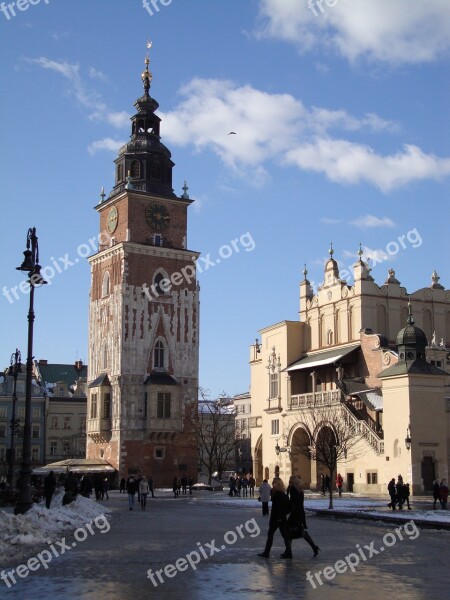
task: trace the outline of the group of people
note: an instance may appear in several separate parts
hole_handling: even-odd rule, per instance
[[[54,471],[50,471],[46,476],[43,483],[45,501],[47,510],[51,507],[51,501],[58,483],[64,487],[65,492],[62,503],[65,505],[75,500],[78,494],[89,499],[94,488],[96,500],[100,500],[109,499],[108,491],[109,487],[108,478],[99,474],[95,475],[93,482],[88,474],[83,474],[80,479],[72,472],[59,476],[59,483],[57,480]]]
[[[192,494],[192,488],[194,484],[193,478],[191,476],[187,477],[188,476],[183,476],[180,478],[174,476],[172,487],[173,492],[175,497],[182,495],[180,494],[186,495],[188,490],[190,495]]]
[[[388,492],[390,496],[391,500],[387,506],[393,510],[396,510],[397,505],[399,510],[403,510],[403,506],[406,502],[408,510],[411,510],[409,499],[410,493],[410,488],[409,483],[404,483],[402,475],[398,475],[397,483],[393,477],[388,484]]]
[[[242,475],[244,476],[236,475],[231,475],[229,479],[229,496],[241,496],[241,492],[243,497],[254,497],[254,492],[256,484],[256,481],[252,474]]]
[[[433,505],[433,509],[436,510],[436,504],[439,499],[442,509],[445,510],[447,509],[447,504],[449,489],[446,479],[442,479],[440,483],[438,479],[435,479],[433,486],[433,497],[434,501]]]
[[[298,537],[303,538],[312,548],[314,557],[318,555],[320,549],[308,533],[304,505],[304,492],[301,478],[291,475],[287,491],[281,478],[275,477],[272,482],[272,487],[265,478],[259,489],[260,498],[262,503],[262,516],[269,515],[268,504],[272,500],[267,539],[264,551],[257,555],[264,558],[269,558],[275,532],[279,529],[284,541],[285,550],[279,557],[287,560],[292,558],[292,540]]]
[[[145,475],[139,474],[136,478],[131,474],[126,481],[123,477],[120,483],[120,493],[126,489],[128,495],[129,509],[131,512],[134,506],[136,493],[138,496],[138,502],[142,510],[146,510],[147,497],[151,492],[152,498],[155,498],[154,491],[153,477],[146,478]]]

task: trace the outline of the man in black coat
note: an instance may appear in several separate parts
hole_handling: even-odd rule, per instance
[[[56,487],[56,479],[53,471],[50,471],[44,480],[44,493],[46,505],[46,509],[50,509],[51,504],[51,500]]]

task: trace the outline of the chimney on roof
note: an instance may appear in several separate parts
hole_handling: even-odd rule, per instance
[[[83,364],[82,360],[79,360],[75,361],[75,368],[77,371],[81,371],[83,366]]]
[[[38,364],[41,365],[46,365],[48,364],[48,360],[46,359],[39,359],[39,360]]]

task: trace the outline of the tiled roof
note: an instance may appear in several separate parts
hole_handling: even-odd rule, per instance
[[[37,365],[42,381],[48,384],[54,384],[63,380],[69,388],[71,386],[80,378],[87,378],[87,365],[83,365],[79,371],[74,364],[48,364],[46,365],[38,363]]]

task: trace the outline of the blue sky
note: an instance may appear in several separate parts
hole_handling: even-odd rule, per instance
[[[160,103],[162,141],[171,149],[175,164],[174,187],[179,195],[185,178],[195,204],[190,208],[188,246],[215,261],[235,239],[232,255],[201,273],[201,323],[200,384],[216,395],[224,390],[231,394],[247,391],[249,383],[248,348],[261,328],[285,319],[298,319],[298,286],[306,262],[310,280],[320,285],[330,241],[343,270],[354,262],[360,241],[373,263],[372,276],[382,285],[391,266],[408,293],[429,285],[433,268],[441,275],[441,283],[449,288],[450,100],[448,78],[450,35],[450,6],[446,0],[412,3],[408,0],[313,0],[309,9],[307,0],[164,0],[144,7],[142,0],[44,0],[0,13],[1,65],[3,80],[1,103],[2,226],[1,249],[1,354],[4,366],[17,345],[26,356],[28,296],[17,290],[18,300],[10,290],[22,280],[15,268],[21,262],[28,227],[37,227],[42,266],[58,265],[49,285],[36,291],[35,357],[63,363],[87,358],[89,267],[84,257],[98,231],[97,203],[102,184],[108,194],[112,186],[115,151],[130,135],[129,121],[135,99],[142,94],[141,75],[147,37],[151,39],[152,96]]]

